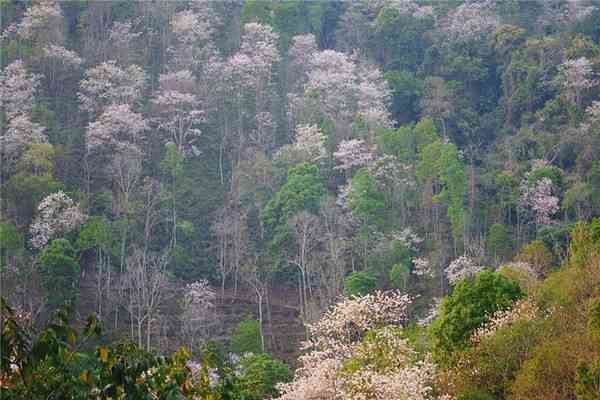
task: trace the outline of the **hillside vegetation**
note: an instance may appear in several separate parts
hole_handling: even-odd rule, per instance
[[[0,397],[20,399],[153,399],[427,399],[431,400],[548,399],[600,399],[600,270],[600,3],[593,0],[546,0],[166,1],[108,1],[0,0],[0,295],[2,302],[0,357]]]

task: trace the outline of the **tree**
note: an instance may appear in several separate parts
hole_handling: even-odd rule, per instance
[[[182,333],[186,336],[189,348],[194,349],[199,347],[210,337],[210,333],[216,321],[215,307],[216,298],[216,294],[209,284],[207,280],[200,280],[186,285],[186,290],[181,301],[182,312],[180,317],[182,328]]]
[[[159,77],[160,86],[153,100],[156,116],[155,120],[160,129],[165,133],[165,142],[174,142],[179,153],[183,155],[191,151],[197,155],[199,151],[194,144],[200,134],[200,130],[194,127],[204,120],[204,113],[201,107],[200,100],[196,94],[197,88],[197,83],[191,72],[187,70],[162,74]]]
[[[461,256],[451,262],[445,270],[447,278],[451,285],[455,285],[461,281],[475,275],[483,270],[483,267],[476,265],[472,259],[466,256]]]
[[[297,369],[293,382],[278,386],[283,393],[281,398],[287,400],[315,398],[403,398],[426,399],[430,394],[430,385],[433,374],[433,366],[427,358],[414,363],[415,352],[402,336],[401,326],[406,315],[406,308],[410,302],[408,297],[397,292],[377,292],[369,295],[350,299],[344,298],[327,312],[323,316],[318,322],[310,326],[312,339],[306,344],[309,352],[300,358],[301,367]]]
[[[80,82],[80,89],[78,96],[82,109],[96,116],[102,113],[105,108],[110,105],[129,105],[133,107],[139,102],[146,84],[147,77],[143,70],[138,66],[132,65],[126,68],[121,68],[116,62],[111,60],[100,64],[85,71],[85,79]]]
[[[444,299],[441,306],[439,317],[432,323],[432,335],[434,346],[434,355],[438,361],[446,364],[451,363],[459,350],[465,349],[469,345],[468,341],[474,330],[487,321],[492,314],[498,310],[507,309],[516,300],[524,295],[518,284],[497,273],[486,271],[477,274],[474,278],[461,281],[456,286],[450,296]]]
[[[317,166],[306,164],[301,164],[289,169],[286,183],[281,188],[269,202],[262,211],[261,217],[267,233],[267,237],[272,238],[273,244],[277,247],[287,239],[289,233],[288,228],[288,219],[297,213],[304,210],[314,212],[318,211],[319,203],[325,192],[325,189],[318,175],[319,170]]]
[[[164,299],[168,281],[166,270],[168,260],[165,255],[149,255],[136,247],[128,258],[126,272],[121,278],[122,291],[124,298],[122,298],[123,304],[130,317],[130,329],[131,339],[136,341],[139,347],[144,346],[146,350],[150,351],[152,327],[160,317],[159,310]]]
[[[244,353],[260,354],[264,352],[262,345],[260,331],[260,326],[258,321],[251,318],[252,317],[248,317],[239,323],[232,334],[230,347],[232,352],[242,356]]]
[[[371,292],[376,289],[377,285],[377,278],[370,273],[366,271],[360,271],[358,272],[354,272],[347,276],[345,280],[344,289],[344,294],[349,297],[363,296]]]
[[[520,251],[516,258],[517,261],[528,263],[538,275],[544,276],[550,267],[553,260],[552,253],[548,250],[543,241],[539,240],[534,240],[523,247]]]
[[[69,241],[65,239],[54,239],[43,251],[40,256],[40,273],[42,277],[42,285],[46,301],[49,306],[53,308],[57,308],[65,305],[74,306],[78,291],[78,284],[80,269],[79,263],[76,258],[75,250]]]
[[[21,60],[17,60],[7,66],[0,74],[0,107],[4,113],[3,120],[7,125],[0,136],[3,160],[15,163],[28,145],[35,143],[46,143],[47,139],[45,128],[31,119],[31,115],[34,104],[34,97],[38,89],[41,76],[29,73],[26,69],[24,64]]]
[[[247,354],[242,357],[237,366],[240,375],[236,383],[237,389],[244,399],[255,400],[260,400],[270,396],[278,396],[279,392],[276,385],[290,381],[292,377],[292,373],[287,365],[281,361],[272,358],[266,354]]]
[[[452,102],[453,98],[453,94],[448,88],[442,77],[430,77],[425,80],[424,85],[424,94],[421,101],[421,107],[424,113],[424,115],[433,119],[439,119],[442,125],[442,133],[444,137],[447,137],[447,121],[453,111],[453,106]]]
[[[559,71],[556,83],[564,92],[566,98],[577,106],[581,106],[583,94],[588,90],[596,86],[600,83],[597,80],[593,79],[593,71],[591,63],[587,58],[583,57],[571,60],[567,60],[559,66]]]
[[[392,266],[392,267],[389,273],[389,277],[388,278],[394,288],[406,291],[408,290],[408,282],[410,278],[410,269],[406,265],[402,264],[396,264]]]
[[[315,263],[317,251],[316,247],[321,243],[320,236],[322,232],[320,222],[317,216],[306,211],[302,211],[288,219],[288,227],[293,239],[293,248],[289,262],[298,267],[300,272],[299,287],[301,302],[300,306],[301,310],[301,315],[304,321],[313,320],[308,308],[309,300],[312,296],[313,288],[314,271],[312,270]]]
[[[67,233],[77,228],[85,223],[87,217],[75,203],[63,192],[59,191],[48,196],[38,205],[36,218],[30,228],[32,246],[37,249],[42,248],[51,240]]]
[[[447,214],[450,220],[452,228],[452,233],[454,240],[456,253],[457,243],[464,237],[465,223],[465,213],[464,206],[467,190],[467,179],[464,165],[460,158],[457,147],[453,144],[448,144],[443,146],[439,165],[440,169],[440,182],[444,185],[439,193],[433,199],[439,201],[447,205]]]
[[[487,242],[488,251],[493,255],[494,261],[496,265],[504,259],[509,255],[512,249],[512,244],[507,232],[506,227],[502,224],[496,223],[490,226],[488,235]]]
[[[374,157],[372,153],[368,148],[364,141],[359,139],[353,139],[340,142],[338,149],[333,155],[339,165],[336,166],[335,169],[347,171],[357,167],[363,167],[368,165],[372,161]]]

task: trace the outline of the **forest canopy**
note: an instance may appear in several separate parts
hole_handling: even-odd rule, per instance
[[[0,398],[26,398],[365,399],[457,400],[496,399],[584,400],[600,398],[599,303],[597,297],[600,223],[600,4],[595,0],[552,0],[158,1],[0,0],[0,331]]]

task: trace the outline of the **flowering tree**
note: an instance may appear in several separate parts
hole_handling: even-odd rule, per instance
[[[365,142],[360,139],[352,139],[348,140],[345,140],[340,143],[337,151],[333,153],[334,156],[338,165],[334,169],[345,171],[355,168],[367,165],[374,159],[373,153],[368,148]]]
[[[414,275],[433,278],[435,273],[433,267],[428,259],[419,257],[416,257],[411,260],[413,265],[413,269],[412,271]]]
[[[330,50],[324,50],[313,54],[310,64],[310,69],[304,91],[305,97],[316,99],[318,109],[335,123],[339,130],[348,127],[355,115],[356,109],[355,105],[356,93],[356,66],[346,54]]]
[[[559,211],[559,198],[553,194],[555,191],[553,181],[548,177],[543,177],[533,183],[529,183],[528,174],[521,184],[521,192],[520,205],[523,210],[530,210],[533,212],[536,224],[541,225],[547,225],[552,223],[552,216]]]
[[[78,205],[62,191],[58,191],[45,197],[38,206],[37,211],[37,215],[30,227],[31,239],[31,243],[34,248],[39,249],[43,248],[50,240],[57,238],[77,228],[85,223],[87,216],[83,213]]]
[[[303,345],[308,353],[300,357],[301,366],[296,371],[294,382],[279,385],[284,400],[317,399],[332,399],[339,400],[351,398],[356,399],[429,399],[431,395],[431,383],[435,376],[434,365],[426,358],[419,361],[417,355],[402,337],[399,325],[405,322],[407,307],[410,303],[409,297],[398,292],[378,292],[370,295],[348,299],[344,298],[334,306],[316,323],[310,326],[311,339]]]
[[[393,122],[388,108],[391,98],[391,93],[387,81],[383,78],[383,74],[375,65],[359,65],[358,71],[357,96],[357,116],[360,122],[367,128],[367,132],[372,132],[375,128],[379,128],[383,127],[387,128],[391,127]]]
[[[87,143],[88,149],[93,150],[103,147],[110,152],[123,153],[141,153],[141,146],[142,139],[141,135],[148,127],[147,123],[143,117],[139,114],[134,112],[128,104],[114,104],[108,106],[96,121],[89,123],[87,130]]]
[[[195,139],[200,135],[200,130],[193,127],[203,120],[203,112],[200,105],[200,100],[195,93],[197,86],[196,81],[191,72],[186,70],[182,70],[177,72],[171,73],[161,74],[159,78],[160,87],[158,92],[153,100],[155,107],[155,111],[158,116],[155,120],[161,130],[165,131],[167,140],[175,143],[179,154],[184,155],[191,150],[197,153],[198,151],[194,144]]]
[[[121,65],[130,65],[138,59],[140,54],[140,48],[142,48],[142,32],[136,32],[133,24],[130,20],[125,22],[114,22],[108,33],[107,42],[107,56],[116,61]]]
[[[209,2],[196,2],[192,9],[184,10],[175,13],[170,23],[174,38],[173,45],[168,49],[173,58],[172,66],[177,69],[188,69],[194,71],[201,67],[203,62],[210,58],[213,52],[212,37],[215,30],[215,26],[218,22],[218,17],[213,13]]]
[[[468,1],[456,8],[443,23],[442,28],[442,32],[453,41],[466,42],[475,39],[480,39],[493,32],[499,25],[499,21],[496,13],[494,13],[492,2],[486,2]]]
[[[117,65],[116,61],[108,61],[102,63],[97,66],[90,69],[85,72],[85,79],[81,81],[78,95],[82,109],[96,115],[102,112],[105,107],[112,104],[125,104],[134,105],[141,99],[142,93],[145,87],[147,76],[141,68],[135,65],[123,68]]]
[[[23,18],[16,28],[18,36],[23,39],[39,45],[44,45],[52,43],[61,44],[64,42],[64,17],[58,1],[40,1],[34,3],[26,10]]]
[[[182,312],[180,316],[182,327],[182,333],[187,337],[189,348],[197,348],[200,343],[208,337],[210,330],[214,324],[216,319],[215,309],[216,301],[216,293],[206,280],[201,280],[186,285],[185,292],[181,301]]]
[[[476,265],[472,259],[466,256],[460,256],[460,257],[452,261],[446,269],[445,268],[446,275],[450,284],[455,285],[462,280],[472,276],[482,271],[485,267]]]
[[[537,318],[540,313],[540,309],[530,297],[518,300],[509,308],[497,310],[489,319],[488,321],[474,331],[469,340],[476,345],[484,339],[491,336],[500,329],[511,325],[518,321],[531,321]]]
[[[290,164],[296,164],[304,162],[311,163],[315,163],[321,161],[326,156],[327,152],[324,145],[326,138],[318,126],[310,124],[296,126],[296,132],[294,144],[282,146],[278,151],[275,157],[277,159],[286,161]]]
[[[600,84],[600,80],[594,79],[594,73],[591,62],[585,57],[564,61],[559,67],[558,76],[556,80],[557,85],[563,90],[566,98],[578,106],[581,106],[582,95],[588,90],[599,85]]]
[[[423,242],[423,238],[419,237],[412,229],[411,227],[407,227],[401,231],[392,233],[392,238],[398,241],[404,245],[408,249],[412,251],[417,251],[419,245]]]
[[[40,76],[29,73],[26,69],[24,64],[21,60],[17,60],[7,66],[0,75],[0,103],[9,120],[15,116],[30,113],[34,104],[34,96],[39,85]]]

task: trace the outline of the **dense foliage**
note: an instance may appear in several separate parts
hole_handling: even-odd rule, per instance
[[[192,396],[203,398],[340,398],[589,399],[598,397],[595,272],[600,227],[600,4],[595,0],[360,0],[343,2],[290,0],[191,1],[110,1],[0,0],[0,275],[3,304],[3,342],[2,387],[13,397]],[[71,326],[82,327],[92,314],[106,334],[99,339],[93,326],[79,335]],[[377,314],[376,305],[403,307],[396,319]],[[291,373],[277,355],[298,368],[287,386]],[[303,340],[308,352],[299,358],[298,349]],[[46,384],[32,377],[52,375]]]

